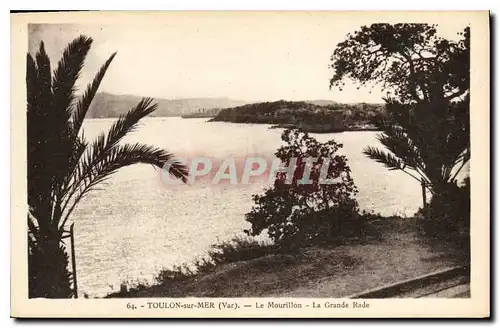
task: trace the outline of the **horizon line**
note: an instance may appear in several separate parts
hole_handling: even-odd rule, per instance
[[[160,99],[170,101],[181,100],[204,99],[225,99],[233,101],[239,101],[248,104],[256,103],[275,102],[279,101],[300,102],[325,101],[330,101],[339,104],[360,104],[364,103],[366,104],[383,105],[384,102],[359,102],[354,101],[350,102],[341,102],[331,99],[318,98],[312,99],[291,100],[283,98],[272,100],[248,100],[233,98],[226,96],[216,96],[206,97],[200,96],[172,98],[160,97],[150,96],[146,96],[134,94],[123,93],[123,94],[112,93],[107,91],[101,91],[96,94],[107,94],[115,96],[121,96],[123,97],[128,96],[141,98],[145,98]],[[77,97],[81,96],[84,93],[76,93]]]

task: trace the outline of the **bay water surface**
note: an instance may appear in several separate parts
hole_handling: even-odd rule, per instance
[[[80,294],[86,293],[90,296],[102,296],[119,289],[121,283],[151,282],[155,275],[163,268],[170,268],[175,264],[188,263],[204,255],[212,244],[243,234],[243,230],[249,227],[243,216],[252,208],[252,194],[260,193],[269,185],[266,179],[246,185],[238,185],[201,183],[189,185],[166,185],[162,180],[161,171],[149,165],[136,165],[121,169],[98,190],[88,195],[78,206],[72,219],[75,224],[76,259]],[[126,142],[141,142],[161,147],[179,156],[205,156],[222,160],[227,157],[263,156],[272,158],[274,153],[281,144],[281,129],[269,129],[269,125],[255,124],[237,124],[222,122],[209,122],[205,119],[186,119],[175,118],[145,118],[135,132],[126,137]],[[390,171],[362,154],[363,148],[369,145],[380,146],[376,138],[377,132],[344,132],[332,134],[311,134],[320,141],[333,139],[344,145],[340,152],[346,155],[359,191],[357,199],[362,209],[386,215],[412,215],[421,204],[421,189],[417,182],[401,171]],[[86,121],[84,128],[86,138],[90,140],[110,127],[116,119],[91,119]]]

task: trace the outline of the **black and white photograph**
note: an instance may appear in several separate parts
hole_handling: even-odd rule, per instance
[[[265,12],[208,12],[120,13],[103,12],[11,14],[13,28],[19,25],[15,61],[23,66],[12,72],[13,81],[20,81],[12,107],[13,147],[13,191],[12,234],[27,244],[11,264],[14,297],[29,302],[64,300],[81,305],[95,301],[114,305],[129,316],[154,317],[197,316],[271,317],[303,313],[308,317],[365,316],[381,307],[376,300],[415,301],[425,316],[424,302],[461,300],[464,309],[475,303],[478,310],[456,316],[489,316],[489,146],[489,98],[489,12],[450,13],[419,13]],[[104,312],[88,308],[87,315]],[[387,317],[395,308],[382,310]],[[17,313],[30,313],[19,306]],[[13,283],[24,283],[18,291]]]

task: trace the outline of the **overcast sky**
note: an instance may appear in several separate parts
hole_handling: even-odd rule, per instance
[[[99,90],[117,94],[129,94],[165,98],[225,97],[248,101],[299,100],[327,99],[342,102],[382,102],[382,91],[378,88],[357,90],[355,85],[349,84],[341,91],[329,89],[329,78],[333,75],[329,67],[331,55],[337,43],[343,41],[347,33],[352,32],[360,27],[359,21],[323,16],[277,14],[257,18],[250,15],[237,18],[228,14],[214,14],[181,19],[157,20],[147,25],[126,23],[101,26],[97,20],[94,25],[45,24],[41,25],[31,25],[29,29],[29,51],[33,52],[38,47],[40,40],[44,40],[53,68],[60,57],[65,46],[78,35],[84,34],[95,39],[78,86],[80,90],[90,81],[97,70],[114,51],[118,52]],[[464,27],[448,22],[442,36],[453,35]]]

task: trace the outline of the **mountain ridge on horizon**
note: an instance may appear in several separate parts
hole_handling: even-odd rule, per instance
[[[207,114],[213,112],[213,116],[217,115],[219,109],[230,108],[253,103],[264,103],[273,101],[249,101],[234,99],[227,97],[203,97],[175,98],[169,99],[167,98],[149,97],[154,99],[154,102],[158,104],[158,109],[150,115],[153,117],[173,117],[190,115],[206,111]],[[107,92],[98,92],[95,97],[89,109],[87,116],[90,118],[108,118],[117,117],[135,106],[144,97],[130,94],[115,94]],[[336,101],[325,99],[317,99],[313,100],[302,100],[302,101],[321,106],[335,105],[340,103]]]
[[[97,94],[113,96],[114,97],[119,97],[148,98],[166,100],[170,101],[177,100],[183,100],[204,99],[227,99],[235,101],[239,101],[247,103],[251,103],[253,101],[247,101],[238,99],[234,99],[226,96],[214,97],[189,97],[169,98],[165,97],[145,96],[144,96],[132,94],[125,93],[127,94],[118,94],[105,91],[101,91],[103,92],[98,92]]]
[[[222,108],[228,108],[243,105],[249,103],[244,101],[231,99],[227,97],[193,98],[184,98],[170,99],[154,97],[149,97],[154,99],[154,102],[158,104],[158,109],[150,116],[157,117],[163,117],[180,116],[195,113],[203,109]],[[87,114],[89,118],[96,118],[117,117],[135,106],[144,97],[135,95],[125,94],[119,95],[106,92],[100,92],[96,94]]]

